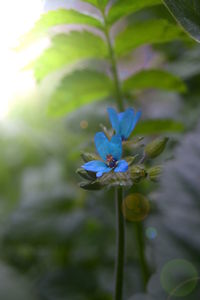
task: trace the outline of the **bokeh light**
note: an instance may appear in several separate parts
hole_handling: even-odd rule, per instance
[[[1,38],[0,61],[1,68],[0,73],[1,82],[4,82],[1,86],[0,113],[0,119],[3,119],[8,113],[11,103],[15,97],[20,96],[24,93],[27,93],[30,89],[34,88],[34,79],[31,71],[22,71],[22,69],[29,61],[33,59],[43,50],[46,45],[46,42],[39,43],[33,47],[31,47],[22,53],[17,53],[14,49],[18,44],[21,36],[31,29],[33,27],[34,23],[39,17],[42,11],[43,6],[43,2],[40,0],[29,1],[25,0],[9,0],[1,2],[0,21],[0,34]]]
[[[154,240],[157,236],[157,232],[156,228],[152,227],[148,227],[145,232],[146,236],[149,240]]]
[[[80,123],[80,127],[83,129],[87,129],[88,127],[88,121],[84,120],[83,119]]]
[[[147,215],[148,215],[150,208],[149,200],[141,194],[135,193],[136,194],[131,194],[126,197],[123,201],[122,206],[122,211],[125,218],[129,221],[140,221],[144,220]]]
[[[181,297],[189,295],[195,288],[197,284],[198,278],[198,273],[196,269],[191,262],[187,261],[183,259],[175,259],[166,263],[166,264],[163,268],[161,274],[161,284],[163,288],[170,296]]]

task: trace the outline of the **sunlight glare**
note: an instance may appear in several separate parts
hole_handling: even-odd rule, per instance
[[[8,113],[11,103],[16,96],[27,92],[29,89],[34,88],[34,80],[31,72],[22,71],[22,68],[42,50],[45,46],[43,44],[39,43],[29,49],[23,53],[18,53],[13,50],[18,44],[20,37],[32,28],[35,22],[39,17],[43,8],[42,0],[34,0],[30,1],[24,0],[7,0],[1,2],[0,19],[0,35],[1,39],[0,58],[0,63],[1,67],[0,71],[1,85],[0,114],[0,119],[4,119]]]

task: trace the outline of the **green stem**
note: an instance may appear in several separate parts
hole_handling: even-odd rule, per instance
[[[110,37],[109,28],[107,24],[106,16],[104,10],[102,10],[102,14],[104,22],[104,31],[108,47],[109,51],[109,56],[111,64],[112,71],[115,89],[115,93],[116,99],[118,105],[118,109],[121,111],[125,110],[124,109],[123,101],[123,97],[121,87],[120,80],[118,75],[117,66],[117,61],[115,55],[114,48],[113,50],[112,42]]]
[[[123,284],[124,264],[125,244],[125,225],[124,218],[122,212],[123,191],[123,188],[119,187],[120,188],[116,188],[115,192],[116,212],[116,217],[117,237],[117,249],[116,253],[115,274],[115,289],[114,300],[122,300],[123,298]]]
[[[143,280],[143,284],[144,290],[146,290],[146,286],[148,282],[150,275],[150,271],[146,260],[145,253],[145,244],[144,239],[142,222],[135,222],[135,228],[137,245],[139,258],[141,273]]]

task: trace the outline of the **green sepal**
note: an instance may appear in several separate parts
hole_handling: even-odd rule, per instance
[[[102,124],[100,124],[100,127],[105,134],[108,139],[110,140],[111,138],[111,136],[106,126]]]
[[[152,141],[151,143],[147,144],[144,150],[145,154],[147,158],[155,158],[161,154],[165,149],[167,143],[169,139],[170,138],[164,137],[160,138],[158,138]]]
[[[160,165],[156,165],[158,166],[154,166],[148,169],[147,174],[148,172],[148,176],[151,181],[156,182],[158,181],[163,169],[164,168]]]
[[[139,155],[140,154],[137,154],[133,156],[129,156],[125,157],[126,162],[127,160],[128,166],[130,166],[135,162]]]
[[[81,182],[80,185],[81,188],[87,190],[99,190],[103,187],[102,186],[98,181],[89,181],[91,182],[87,181],[89,182],[83,181],[85,182]]]
[[[90,172],[85,170],[82,168],[78,168],[76,171],[76,173],[84,179],[89,180],[94,180],[96,178],[96,174],[94,172]]]
[[[101,185],[109,187],[118,186],[128,186],[128,187],[132,186],[132,183],[129,172],[120,172],[114,173],[116,172],[112,171],[111,172],[103,174],[98,180],[101,184]]]
[[[87,153],[82,153],[81,156],[84,162],[88,162],[94,160],[99,160],[99,158],[96,154],[92,153],[85,152]]]

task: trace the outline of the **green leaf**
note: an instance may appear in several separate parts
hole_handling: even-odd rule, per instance
[[[139,122],[135,129],[134,130],[133,134],[142,134],[142,135],[168,133],[179,132],[183,132],[184,128],[183,123],[169,119],[152,119],[148,120]]]
[[[200,1],[198,0],[163,0],[166,5],[170,11],[180,24],[196,41],[200,42]]]
[[[184,34],[181,29],[177,26],[170,23],[166,20],[162,19],[155,20],[149,20],[144,22],[140,22],[132,25],[128,27],[116,37],[115,44],[115,49],[118,56],[124,55],[130,52],[135,48],[143,45],[148,44],[162,43],[169,42],[175,39],[179,39],[184,36]]]
[[[36,22],[33,28],[33,29],[23,36],[22,40],[20,44],[20,48],[26,46],[30,43],[39,38],[48,31],[48,29],[54,26],[60,25],[77,24],[81,24],[94,26],[98,28],[101,28],[102,26],[101,22],[95,18],[91,16],[82,13],[75,10],[57,9],[59,10],[53,10],[41,15],[40,19]]]
[[[82,59],[93,58],[105,58],[107,55],[107,49],[106,45],[103,40],[99,37],[89,32],[85,31],[79,32],[73,31],[68,34],[60,34],[53,37],[51,46],[46,50],[44,51],[42,55],[29,65],[29,67],[33,68],[35,76],[38,81],[42,80],[45,76],[54,71],[60,68],[76,62]]]
[[[186,91],[186,87],[184,83],[183,83],[181,79],[167,72],[162,70],[158,70],[154,69],[155,70],[143,70],[137,73],[125,80],[123,84],[123,88],[125,91],[132,90],[138,90],[151,88],[155,88],[163,90],[169,90],[181,92],[185,92]]]
[[[105,8],[108,3],[109,0],[82,0],[80,1],[86,2],[93,5],[98,8],[100,7]]]
[[[77,70],[67,75],[62,81],[60,85],[51,97],[49,105],[49,114],[55,116],[62,115],[66,114],[70,112],[94,101],[100,100],[112,94],[113,87],[112,82],[110,78],[104,74],[91,70]]]
[[[109,11],[108,16],[108,22],[109,24],[113,24],[113,23],[121,18],[136,12],[144,8],[151,6],[157,5],[162,3],[161,0],[118,0],[117,2],[112,5]]]

